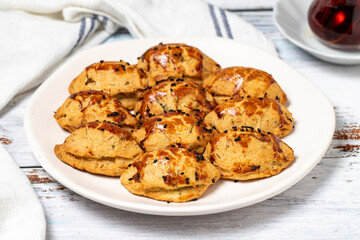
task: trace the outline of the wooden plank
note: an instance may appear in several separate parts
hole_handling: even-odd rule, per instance
[[[52,239],[85,239],[97,237],[104,239],[117,238],[120,233],[123,239],[190,239],[195,237],[199,239],[248,239],[265,239],[270,235],[276,234],[276,239],[354,239],[359,236],[360,192],[356,190],[360,182],[360,165],[357,158],[324,158],[313,171],[298,183],[286,191],[270,199],[248,207],[228,212],[213,215],[188,217],[167,217],[144,215],[111,208],[84,198],[62,186],[54,180],[42,169],[22,169],[30,180],[45,209],[47,224],[47,238]]]

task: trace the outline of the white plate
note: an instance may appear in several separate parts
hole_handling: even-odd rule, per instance
[[[236,41],[217,38],[164,38],[160,39],[149,39],[122,41],[94,47],[75,56],[66,62],[39,87],[32,97],[27,107],[24,120],[26,134],[28,141],[35,156],[44,169],[54,178],[68,188],[83,196],[106,205],[122,209],[141,213],[161,215],[197,215],[214,213],[226,211],[250,205],[262,201],[280,193],[296,183],[312,170],[325,153],[331,141],[335,126],[335,117],[333,108],[325,95],[301,75],[278,58],[260,50]],[[90,174],[73,168],[58,160],[53,151],[55,144],[62,143],[69,133],[61,129],[53,117],[53,113],[69,95],[67,89],[72,79],[80,73],[87,65],[100,60],[116,60],[123,59],[135,64],[138,58],[145,50],[161,41],[165,43],[176,42],[183,42],[197,47],[225,67],[237,65],[259,68],[272,74],[286,93],[289,100],[288,107],[295,119],[295,130],[283,140],[295,150],[295,161],[290,167],[276,176],[260,180],[236,183],[222,180],[210,187],[202,197],[197,201],[185,203],[166,203],[130,194],[120,183],[119,179]]]
[[[320,42],[312,32],[308,24],[307,15],[308,9],[313,0],[280,0],[275,4],[274,11],[274,20],[278,30],[293,43],[314,56],[325,61],[333,63],[345,65],[360,64],[360,50],[346,51],[338,50],[328,47]]]

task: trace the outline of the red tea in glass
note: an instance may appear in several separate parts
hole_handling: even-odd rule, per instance
[[[308,19],[310,27],[316,36],[325,44],[333,48],[348,49],[360,49],[360,0],[314,0],[309,9],[308,14]]]

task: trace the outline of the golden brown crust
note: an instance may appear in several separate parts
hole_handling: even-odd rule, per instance
[[[175,43],[171,44],[162,44],[149,48],[140,58],[137,64],[138,67],[144,69],[148,77],[148,85],[151,86],[155,85],[157,81],[166,80],[170,78],[186,78],[191,81],[200,81],[206,77],[207,75],[220,69],[220,65],[196,48],[185,44],[178,44]]]
[[[72,81],[68,89],[70,94],[73,94],[77,92],[91,90],[103,91],[112,96],[122,94],[123,96],[121,102],[125,104],[127,108],[132,109],[134,105],[125,99],[129,98],[131,99],[134,92],[139,91],[147,87],[145,79],[146,79],[146,74],[140,69],[135,66],[137,65],[131,65],[124,61],[114,62],[116,61],[108,61],[104,62],[102,61],[99,63],[95,63],[88,66]]]
[[[80,127],[81,125],[98,120],[102,121],[106,120],[118,124],[133,127],[137,126],[137,120],[118,100],[100,91],[89,90],[73,94],[68,98],[65,101],[61,107],[55,112],[54,117],[60,126],[71,132]]]
[[[152,117],[146,121],[140,129],[134,131],[133,136],[142,148],[146,151],[150,151],[167,147],[173,145],[184,148],[195,150],[202,153],[213,134],[213,132],[209,126],[203,122],[200,118],[182,113],[169,112],[167,113]]]
[[[145,153],[138,158],[121,176],[121,184],[132,193],[138,195],[145,196],[163,201],[184,202],[192,200],[201,196],[209,186],[217,181],[220,177],[220,172],[209,162],[204,160],[203,156],[194,153],[182,148],[175,148],[171,147]]]
[[[117,176],[133,162],[137,156],[144,152],[142,150],[138,145],[130,133],[120,127],[108,122],[91,122],[74,131],[68,136],[63,144],[56,145],[54,150],[59,159],[76,168],[94,173],[112,176]]]
[[[250,126],[254,128],[259,128],[267,132],[271,132],[275,134],[279,137],[284,137],[292,131],[293,127],[293,120],[292,115],[284,106],[273,100],[267,99],[262,100],[254,98],[239,98],[225,102],[219,105],[205,117],[204,122],[211,126],[215,126],[217,130],[221,132],[232,129],[234,127],[240,128],[242,126]]]
[[[202,118],[216,105],[211,94],[204,89],[200,88],[197,84],[180,80],[178,81],[165,81],[158,84],[144,92],[140,97],[137,102],[134,109],[135,112],[139,121],[142,122],[146,121],[149,117],[168,112],[172,110],[175,111],[179,110]]]
[[[263,132],[258,129],[253,131],[251,128],[243,128],[242,131],[228,131],[225,133],[221,133],[212,138],[206,148],[204,155],[205,159],[211,162],[221,171],[222,175],[221,177],[236,180],[247,180],[268,177],[278,174],[290,164],[294,158],[293,150],[285,143],[273,134]]]
[[[217,103],[222,103],[225,99],[229,99],[232,97],[246,97],[249,95],[254,98],[266,98],[276,100],[284,106],[287,100],[287,96],[286,95],[272,76],[264,71],[255,68],[239,67],[228,67],[211,74],[203,80],[203,86],[211,93],[215,96],[219,96],[216,99]]]

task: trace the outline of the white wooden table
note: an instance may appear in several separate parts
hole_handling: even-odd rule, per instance
[[[7,107],[0,112],[0,143],[4,145],[30,180],[45,210],[47,225],[47,239],[216,239],[360,239],[360,105],[360,66],[341,66],[329,64],[312,57],[295,46],[282,36],[276,28],[272,19],[272,7],[275,1],[231,0],[225,1],[211,0],[213,2],[231,10],[255,26],[273,40],[282,59],[309,79],[327,94],[334,106],[337,118],[336,131],[331,145],[325,156],[315,168],[302,180],[288,190],[272,198],[257,204],[233,211],[211,215],[187,217],[167,217],[144,215],[111,208],[87,199],[67,189],[49,176],[35,159],[27,143],[23,128],[23,112],[34,89],[15,97]],[[109,41],[130,37],[126,35],[115,36]]]

